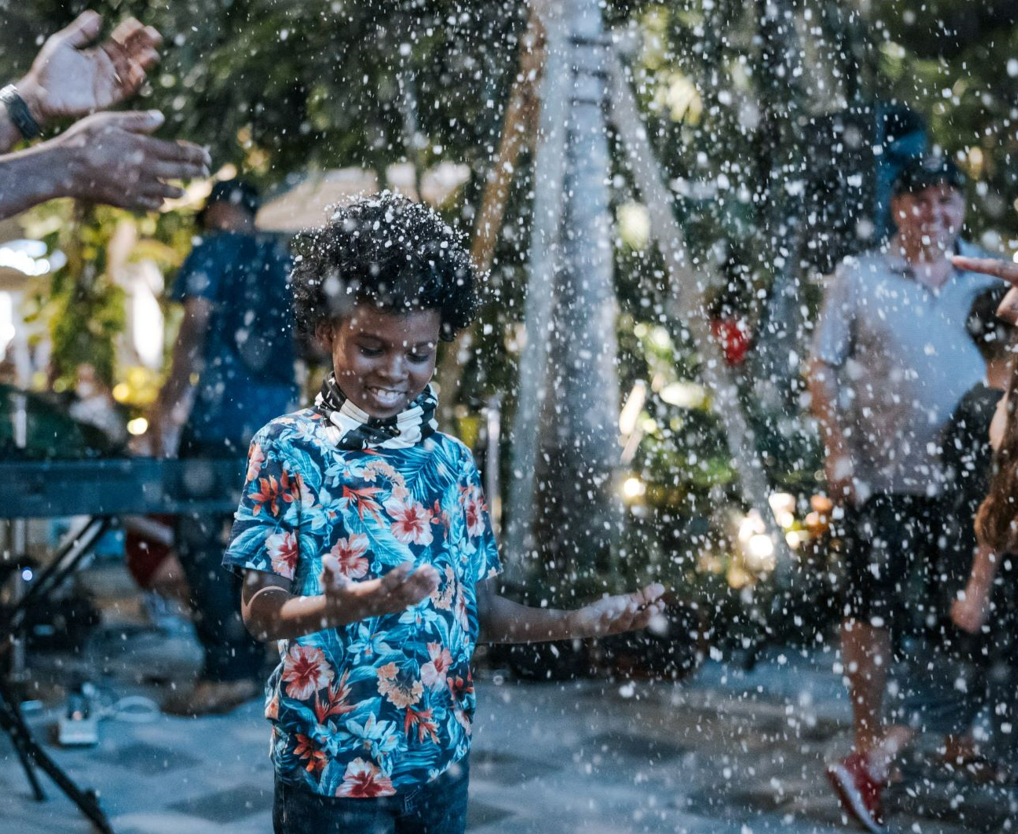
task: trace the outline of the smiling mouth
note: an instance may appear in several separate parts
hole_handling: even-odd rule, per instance
[[[366,390],[380,403],[392,405],[398,402],[405,397],[406,393],[404,390],[370,386],[366,386]]]

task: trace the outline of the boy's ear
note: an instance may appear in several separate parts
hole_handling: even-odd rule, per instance
[[[315,338],[324,347],[331,350],[334,337],[334,328],[331,320],[326,319],[318,322],[315,328]]]

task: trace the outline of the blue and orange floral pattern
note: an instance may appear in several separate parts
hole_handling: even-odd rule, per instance
[[[246,483],[223,564],[235,571],[263,571],[290,580],[293,594],[319,594],[323,555],[332,554],[351,581],[378,578],[405,561],[434,565],[442,579],[433,596],[400,613],[376,617],[279,643],[280,662],[267,685],[266,715],[273,723],[272,754],[278,777],[322,795],[369,798],[395,794],[431,781],[468,753],[475,700],[470,664],[479,631],[475,584],[496,575],[501,568],[478,472],[468,448],[453,438],[436,432],[410,448],[346,450],[334,445],[334,430],[320,411],[309,409],[272,420],[251,443]]]

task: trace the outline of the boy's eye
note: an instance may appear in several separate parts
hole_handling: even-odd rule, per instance
[[[428,351],[423,353],[419,352],[412,352],[408,354],[409,360],[416,363],[425,363],[430,357],[432,352]]]
[[[359,349],[362,355],[369,357],[376,357],[381,355],[382,351],[380,348],[374,348],[363,346],[359,346]]]

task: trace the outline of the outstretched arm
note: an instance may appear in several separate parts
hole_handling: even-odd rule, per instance
[[[400,612],[426,598],[439,586],[438,572],[428,564],[413,570],[413,564],[408,562],[392,570],[379,579],[354,582],[343,576],[335,557],[325,556],[321,581],[323,594],[305,596],[291,594],[289,581],[275,575],[252,570],[246,571],[242,588],[241,610],[245,625],[255,638],[262,641],[289,639],[340,626],[378,615]]]
[[[159,112],[132,112],[128,113],[100,113],[82,120],[60,136],[22,152],[0,156],[0,219],[14,215],[34,205],[56,197],[72,197],[137,210],[157,210],[165,200],[182,196],[181,188],[167,184],[166,180],[194,178],[207,175],[210,159],[204,150],[190,143],[165,141],[148,136],[164,122]]]
[[[537,608],[521,605],[499,595],[494,585],[495,580],[486,580],[477,586],[477,600],[481,629],[480,642],[495,643],[527,643],[602,636],[646,628],[653,617],[664,613],[663,586],[656,583],[634,593],[607,597],[580,609],[568,610]]]

